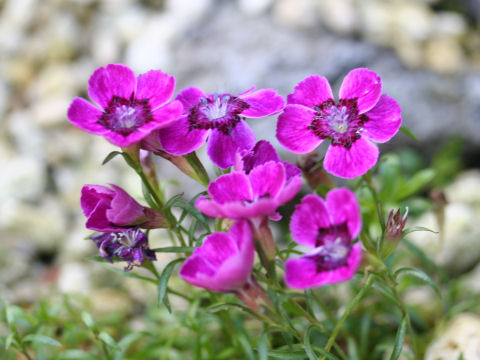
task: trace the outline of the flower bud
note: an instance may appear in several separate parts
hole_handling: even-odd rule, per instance
[[[389,256],[395,249],[403,236],[403,230],[405,226],[408,216],[408,206],[403,216],[400,215],[400,209],[394,210],[393,208],[390,212],[386,225],[384,241],[382,249],[382,254],[385,258]]]

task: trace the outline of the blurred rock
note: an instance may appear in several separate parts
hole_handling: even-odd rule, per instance
[[[67,293],[79,293],[84,295],[88,295],[91,290],[91,285],[89,273],[89,265],[84,263],[69,262],[64,264],[60,265],[58,279],[57,284],[59,291]]]
[[[271,6],[274,1],[272,0],[239,0],[238,3],[240,10],[246,14],[252,16],[258,16],[264,14],[269,7]]]
[[[413,225],[423,226],[436,231],[440,231],[440,235],[422,231],[409,234],[408,236],[414,243],[420,247],[440,265],[444,267],[452,274],[457,274],[469,269],[480,260],[480,246],[478,246],[478,240],[480,236],[480,202],[476,202],[476,198],[474,194],[478,192],[477,182],[479,181],[478,172],[474,171],[460,175],[453,183],[444,190],[447,196],[447,204],[444,209],[444,226],[438,223],[438,218],[434,212],[428,212],[418,219]],[[468,192],[474,190],[470,194],[470,199],[468,199]]]
[[[426,351],[425,360],[449,360],[461,358],[465,360],[476,360],[480,359],[480,317],[468,313],[464,313],[456,316],[448,325],[443,334],[430,344]]]
[[[353,33],[358,27],[358,19],[355,7],[355,4],[353,0],[322,0],[318,2],[318,7],[319,15],[323,24],[330,30],[341,35],[348,35]]]
[[[275,22],[281,25],[296,28],[309,28],[315,26],[318,22],[315,9],[315,2],[312,0],[276,0],[273,11],[273,15]]]
[[[444,37],[440,38],[434,38],[427,41],[425,52],[425,58],[426,64],[434,70],[443,73],[456,73],[463,67],[464,59],[463,52],[457,40],[449,37]]]

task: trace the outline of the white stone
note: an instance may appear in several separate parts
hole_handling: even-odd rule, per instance
[[[349,34],[355,31],[358,25],[357,21],[358,17],[353,0],[322,0],[318,2],[319,14],[323,24],[329,29],[337,33],[344,34]]]
[[[277,0],[273,9],[273,15],[274,19],[278,24],[295,28],[306,28],[315,26],[318,22],[317,13],[315,10],[315,2],[312,0]]]
[[[134,40],[128,47],[126,53],[126,62],[135,72],[140,73],[146,72],[152,69],[158,69],[167,70],[172,66],[171,49],[165,44],[159,43],[152,38],[153,34],[147,34]]]
[[[457,273],[469,268],[473,264],[480,258],[480,246],[478,246],[478,240],[480,236],[480,222],[478,209],[469,204],[461,203],[450,203],[445,206],[445,219],[444,226],[440,234],[422,231],[410,233],[407,237],[420,247],[440,265],[445,267],[452,272]],[[428,212],[419,218],[413,225],[426,227],[433,230],[438,231],[439,227],[435,216],[433,212]]]
[[[462,173],[456,178],[452,184],[445,188],[445,194],[448,202],[459,202],[463,203],[476,204],[480,205],[480,170],[476,169],[474,170],[470,170]]]
[[[391,9],[394,21],[395,30],[396,36],[404,36],[417,41],[421,41],[426,39],[430,36],[433,26],[433,14],[427,5],[416,2],[406,1],[401,1],[403,2],[394,3]]]
[[[78,293],[86,295],[90,294],[91,288],[91,283],[89,274],[89,270],[88,266],[82,263],[69,262],[61,265],[59,269],[59,273],[57,282],[58,288],[60,292],[69,293]]]
[[[480,318],[476,315],[467,313],[463,313],[456,316],[448,325],[443,334],[430,344],[426,351],[425,360],[445,360],[460,359],[460,356],[463,355],[462,359],[467,360],[480,360]]]
[[[166,12],[171,14],[177,18],[178,22],[191,26],[203,17],[213,5],[213,0],[197,0],[193,1],[189,0],[166,0]]]
[[[241,11],[246,14],[250,16],[258,16],[264,14],[267,10],[272,4],[274,0],[239,0],[238,4]]]
[[[452,36],[457,37],[463,35],[467,30],[467,25],[464,19],[460,14],[451,12],[441,12],[435,14],[433,25],[432,34],[435,36]]]
[[[362,32],[366,38],[375,43],[380,44],[384,44],[389,43],[393,36],[393,29],[394,15],[389,3],[382,1],[371,0],[373,1],[363,1],[359,3],[359,10],[360,20],[359,20]]]
[[[425,52],[425,63],[434,70],[443,73],[454,73],[462,69],[464,62],[464,56],[463,51],[458,41],[452,37],[442,37],[438,38],[432,38],[427,41]]]

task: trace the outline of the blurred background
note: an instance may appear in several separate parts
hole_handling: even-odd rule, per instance
[[[472,237],[464,248],[471,258],[466,266],[452,270],[461,273],[473,269],[480,256],[478,241],[480,234],[480,175],[476,169],[480,163],[480,0],[140,0],[0,0],[0,298],[12,303],[30,304],[54,291],[83,293],[102,304],[113,288],[94,291],[104,270],[85,261],[84,257],[96,255],[94,244],[83,239],[88,235],[79,204],[80,188],[86,183],[105,185],[112,182],[125,187],[131,194],[141,197],[140,182],[118,158],[102,168],[101,161],[114,147],[101,138],[84,133],[70,124],[66,117],[67,109],[74,96],[86,96],[87,79],[97,67],[112,63],[125,63],[138,74],[153,69],[161,69],[177,78],[177,91],[186,86],[198,86],[208,92],[238,92],[252,87],[273,88],[286,96],[306,75],[319,74],[329,78],[336,93],[345,74],[355,67],[369,67],[383,78],[384,92],[398,100],[403,110],[403,123],[421,140],[415,141],[401,133],[381,151],[400,149],[417,168],[430,166],[435,160],[443,178],[438,185],[446,186],[465,169],[456,191],[448,189],[451,198],[472,206],[460,220],[453,218],[451,239],[457,239],[462,231]],[[274,118],[251,121],[258,138],[265,138],[278,145],[274,138]],[[162,179],[188,180],[169,165],[163,162],[158,165]],[[181,187],[170,186],[172,194],[184,191]]]

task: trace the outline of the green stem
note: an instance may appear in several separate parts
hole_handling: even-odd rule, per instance
[[[325,349],[326,351],[330,351],[331,348],[334,343],[337,336],[341,329],[343,324],[355,306],[359,303],[366,291],[370,288],[373,283],[374,279],[370,274],[365,284],[354,298],[350,303],[346,309],[342,316],[336,325],[326,344]],[[321,359],[325,359],[324,355]]]
[[[385,233],[386,228],[385,221],[383,214],[383,209],[381,203],[378,199],[377,193],[375,189],[369,176],[365,175],[362,176],[362,177],[371,193],[374,200],[376,206],[377,214],[381,226],[382,232],[382,234],[379,242],[377,251],[380,252],[383,244]]]

